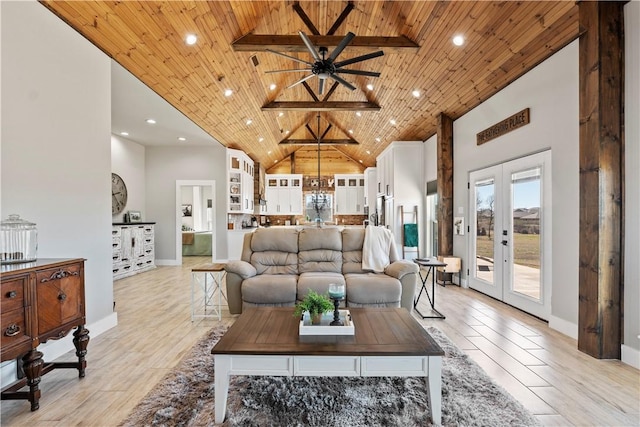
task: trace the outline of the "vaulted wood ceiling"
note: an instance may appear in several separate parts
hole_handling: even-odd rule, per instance
[[[364,166],[375,166],[375,158],[390,142],[398,140],[425,140],[436,132],[437,115],[442,112],[456,119],[578,37],[577,5],[573,1],[355,1],[342,22],[339,16],[351,7],[347,1],[274,1],[46,1],[42,3],[212,136],[228,147],[239,148],[268,167],[299,150],[315,151],[315,147],[279,143],[285,139],[312,140],[318,134],[317,115],[321,116],[320,134],[331,124],[325,140],[353,139],[360,144],[332,145],[345,157]],[[354,103],[358,106],[345,111],[316,111],[317,104],[302,110],[291,110],[290,102],[314,101],[312,92],[321,102],[331,85],[326,86],[324,95],[318,95],[317,77],[291,88],[286,88],[306,74],[300,73],[267,74],[269,70],[299,68],[295,61],[263,50],[268,47],[306,61],[313,61],[297,34],[301,30],[312,37],[313,30],[302,20],[305,16],[318,29],[315,41],[332,32],[338,41],[349,31],[360,37],[403,37],[418,47],[402,48],[383,46],[384,56],[351,65],[347,68],[380,72],[380,78],[351,75],[341,75],[357,88],[353,92],[339,84],[330,96],[329,101]],[[342,60],[376,51],[378,47],[371,39],[364,39],[364,46],[354,46],[355,40],[338,58]],[[453,46],[452,37],[461,33],[466,41],[462,47]],[[197,34],[198,42],[194,46],[185,45],[186,34]],[[288,47],[283,44],[283,38],[254,37],[263,35],[287,36]],[[225,98],[224,89],[233,89],[233,95]],[[418,99],[411,94],[414,90],[421,91]],[[371,82],[373,90],[365,88]]]

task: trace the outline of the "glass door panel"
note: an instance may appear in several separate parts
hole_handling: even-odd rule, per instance
[[[475,235],[476,259],[475,263],[476,269],[475,274],[476,278],[494,285],[494,267],[495,253],[494,242],[495,234],[494,229],[495,221],[495,180],[492,178],[475,182],[475,196],[476,206],[475,215],[476,231]]]
[[[512,229],[513,271],[512,290],[539,301],[541,297],[541,273],[540,269],[541,261],[540,207],[542,206],[541,199],[541,167],[531,169],[511,174],[512,212]]]

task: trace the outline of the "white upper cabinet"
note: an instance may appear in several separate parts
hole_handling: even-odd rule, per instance
[[[266,214],[271,215],[303,215],[302,185],[302,174],[268,174],[265,176],[266,182],[265,190],[266,202]]]
[[[365,178],[363,174],[335,174],[335,215],[352,214],[360,215],[364,214],[365,184]]]

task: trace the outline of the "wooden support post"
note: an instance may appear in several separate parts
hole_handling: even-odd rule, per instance
[[[453,120],[444,113],[440,113],[438,117],[437,140],[437,164],[438,168],[437,177],[438,205],[438,255],[448,256],[453,254]]]
[[[623,208],[624,137],[623,132],[624,55],[623,2],[597,2],[586,1],[578,3],[580,32],[579,49],[579,146],[580,202],[579,225],[579,314],[578,349],[596,358],[621,358],[623,274],[622,268]]]

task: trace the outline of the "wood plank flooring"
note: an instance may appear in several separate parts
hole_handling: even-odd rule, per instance
[[[92,338],[88,348],[87,378],[79,380],[74,370],[56,370],[44,376],[41,383],[42,395],[39,411],[30,412],[27,401],[1,401],[0,425],[8,426],[116,426],[163,376],[168,373],[206,331],[218,324],[232,324],[236,317],[223,310],[222,322],[212,318],[191,320],[191,267],[207,262],[207,258],[187,257],[182,267],[159,267],[155,270],[114,282],[114,294],[119,325],[97,337]],[[422,324],[436,326],[469,355],[498,383],[536,415],[543,424],[558,426],[640,426],[640,371],[618,361],[599,361],[577,351],[575,341],[548,328],[547,324],[474,291],[449,285],[437,288],[437,308],[446,316],[446,320],[432,319],[419,320]],[[75,360],[71,351],[58,360]],[[428,311],[425,299],[421,311]]]

